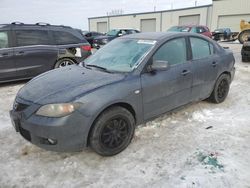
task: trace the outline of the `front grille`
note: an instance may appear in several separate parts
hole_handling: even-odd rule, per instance
[[[28,131],[24,129],[20,126],[19,129],[20,133],[26,140],[31,141],[31,136],[29,132],[30,131]]]
[[[22,111],[26,109],[29,105],[15,102],[14,106],[14,110],[17,111]]]

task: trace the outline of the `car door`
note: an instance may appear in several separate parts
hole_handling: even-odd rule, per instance
[[[214,53],[214,48],[213,44],[206,40],[202,38],[194,37],[190,37],[190,42],[192,53],[192,66],[194,75],[193,77],[192,96],[192,100],[199,100],[204,99],[209,96],[214,86],[215,82],[219,69],[219,60],[218,56]]]
[[[10,39],[11,39],[10,35],[11,35],[10,31],[4,30],[0,30],[0,82],[2,81],[14,79],[16,75],[15,76],[16,70],[15,65],[13,57],[13,49],[10,45]]]
[[[190,102],[191,93],[192,79],[191,65],[187,58],[186,38],[177,38],[169,41],[162,45],[151,58],[151,61],[155,61],[159,60],[168,61],[169,65],[169,69],[165,71],[159,71],[154,73],[145,71],[141,76],[142,93],[143,97],[144,119],[146,120],[182,105]]]
[[[50,45],[52,41],[49,37],[49,34],[47,30],[27,29],[18,29],[14,31],[16,42],[16,47],[14,48],[15,62],[17,72],[17,76],[24,78],[28,78],[33,77],[39,74],[49,70],[53,68],[58,56],[58,50],[55,45]]]

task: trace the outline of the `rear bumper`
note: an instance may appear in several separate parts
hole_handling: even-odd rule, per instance
[[[14,110],[10,111],[10,116],[13,124],[17,132],[18,132],[27,140],[33,144],[44,149],[53,151],[64,152],[69,152],[80,151],[87,146],[87,139],[90,126],[88,123],[88,118],[83,116],[82,114],[77,111],[70,115],[65,117],[59,118],[51,118],[43,117],[35,115],[31,115],[27,120],[21,114],[13,111]]]

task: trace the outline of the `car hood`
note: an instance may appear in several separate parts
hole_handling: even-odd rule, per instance
[[[96,70],[90,70],[86,68],[75,65],[67,67],[57,69],[45,73],[33,79],[24,86],[18,93],[17,97],[30,102],[43,105],[45,104],[70,102],[83,95],[93,90],[106,85],[122,80],[126,76],[122,74],[115,74],[103,72]]]

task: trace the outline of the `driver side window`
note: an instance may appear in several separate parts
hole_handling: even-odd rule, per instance
[[[185,38],[177,38],[179,39],[174,39],[167,42],[159,48],[157,52],[153,55],[153,61],[161,60],[162,61],[168,61],[169,65],[173,65],[182,64],[186,62],[187,58],[187,54],[186,43]]]

